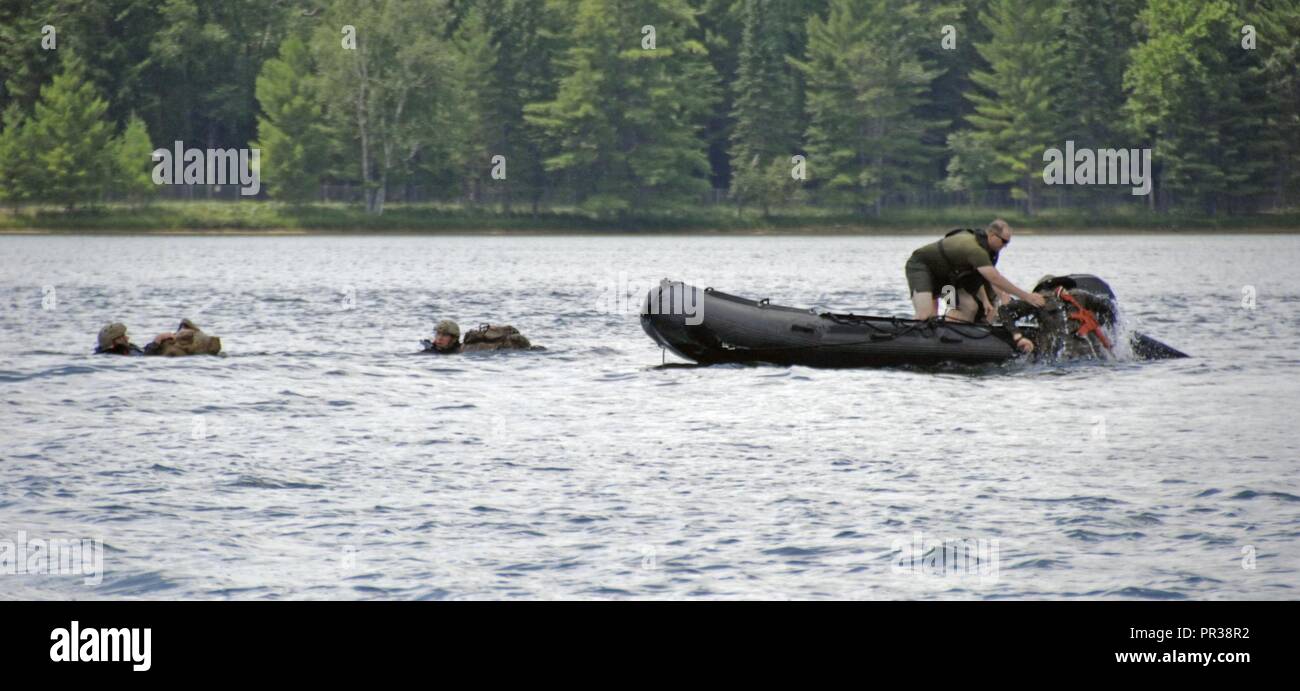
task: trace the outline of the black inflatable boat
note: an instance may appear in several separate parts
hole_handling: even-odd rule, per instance
[[[1003,362],[1018,356],[1009,331],[1001,326],[823,312],[774,305],[666,279],[648,294],[641,313],[642,327],[653,340],[676,355],[700,364],[759,363],[836,368],[853,367],[932,366],[944,363],[975,365]],[[1133,352],[1139,358],[1154,359],[1186,356],[1182,353],[1146,336],[1136,335],[1131,340]],[[1078,293],[1108,295],[1113,301],[1113,294],[1105,283],[1095,277],[1078,275],[1052,279]],[[1104,324],[1114,318],[1114,312],[1098,315]],[[1032,336],[1032,327],[1020,329]]]

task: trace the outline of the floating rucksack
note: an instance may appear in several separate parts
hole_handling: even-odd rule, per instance
[[[463,337],[462,347],[473,346],[470,350],[505,349],[527,349],[531,347],[531,342],[514,327],[509,325],[497,325],[483,324],[476,329],[466,332]]]
[[[197,329],[182,329],[175,334],[174,338],[164,341],[161,345],[159,354],[166,356],[206,355],[218,355],[221,350],[221,342],[219,337],[208,335]]]

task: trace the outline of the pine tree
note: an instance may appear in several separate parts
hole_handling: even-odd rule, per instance
[[[973,111],[964,94],[972,88],[970,76],[972,72],[985,67],[974,46],[976,42],[988,39],[978,17],[988,0],[938,0],[926,3],[929,41],[922,41],[921,55],[943,71],[934,79],[926,97],[930,105],[926,111],[928,116],[945,123],[944,127],[928,132],[923,141],[941,152],[926,173],[926,183],[942,189],[952,188],[953,180],[944,178],[951,166],[950,157],[958,155],[948,144],[955,133],[966,131],[965,117]],[[947,43],[950,36],[947,27],[952,27],[951,44]],[[963,185],[970,181],[969,177],[964,177]]]
[[[797,12],[797,0],[744,0],[742,8],[743,26],[735,86],[731,156],[733,173],[732,192],[739,202],[759,202],[766,216],[775,197],[784,195],[791,183],[789,157],[800,150],[801,114],[799,110],[799,83],[788,59],[794,56],[794,25],[800,18]],[[777,172],[775,179],[767,179],[772,172]]]
[[[1128,53],[1138,44],[1134,27],[1141,4],[1138,0],[1113,0],[1106,2],[1091,0],[1062,0],[1062,59],[1063,71],[1060,96],[1065,126],[1062,135],[1075,141],[1078,146],[1095,147],[1119,147],[1118,138],[1123,134],[1121,122],[1115,117],[1124,103],[1123,76],[1128,64]]]
[[[322,121],[323,109],[313,73],[314,65],[305,43],[294,35],[281,43],[279,57],[266,61],[256,81],[256,95],[262,114],[258,118],[258,139],[252,146],[261,149],[261,179],[266,182],[269,195],[276,199],[297,202],[312,200],[319,195],[321,180],[329,152],[328,136]]]
[[[1271,152],[1280,146],[1275,133],[1265,126],[1270,109],[1257,53],[1243,49],[1233,39],[1242,23],[1227,0],[1151,0],[1139,16],[1146,38],[1136,49],[1124,83],[1132,94],[1125,107],[1132,128],[1155,141],[1154,158],[1158,161],[1161,208],[1194,204],[1206,213],[1214,214],[1226,205],[1246,203],[1249,198],[1262,192]],[[1167,191],[1175,200],[1164,198]]]
[[[490,13],[500,6],[477,2],[469,7],[452,40],[457,54],[455,83],[456,95],[452,102],[456,113],[452,120],[456,125],[455,139],[459,144],[451,148],[452,161],[469,201],[477,204],[485,181],[489,180],[489,166],[493,156],[506,156],[507,178],[501,183],[509,184],[510,152],[506,139],[505,122],[510,116],[496,71],[498,63],[500,45],[493,38]]]
[[[800,142],[801,129],[795,71],[788,61],[788,57],[794,56],[789,24],[793,16],[793,0],[745,0],[743,7],[744,26],[735,85],[734,130],[732,138],[735,155],[744,161],[756,154],[764,158],[795,153]]]
[[[1274,173],[1276,195],[1274,203],[1281,204],[1289,193],[1300,194],[1300,4],[1292,0],[1272,0],[1263,2],[1256,23],[1258,30],[1258,48],[1263,58],[1263,73],[1270,100],[1278,106],[1271,121],[1265,125],[1274,132],[1280,146],[1275,153],[1276,169]]]
[[[274,58],[293,21],[321,25],[327,13],[339,8],[352,19],[331,25],[332,40],[329,44],[338,49],[340,25],[360,23],[359,12],[354,12],[341,0],[326,3],[270,2],[263,0],[167,0],[161,3],[156,0],[111,0],[115,3],[138,4],[138,8],[124,7],[117,11],[119,15],[144,17],[154,35],[147,37],[148,53],[139,79],[155,84],[165,84],[167,88],[150,88],[141,92],[144,101],[131,106],[149,118],[150,129],[162,141],[184,140],[189,147],[242,147],[257,137],[256,79],[265,61]],[[319,16],[305,17],[305,7],[321,5],[331,8]],[[423,8],[409,0],[416,24]],[[127,41],[141,40],[124,30]],[[83,5],[107,4],[106,0],[100,1]]]
[[[967,94],[976,109],[967,119],[977,132],[974,144],[994,153],[996,162],[992,180],[1000,184],[1013,183],[1013,196],[1026,200],[1026,213],[1033,214],[1037,205],[1038,192],[1042,184],[1043,152],[1057,141],[1060,128],[1059,81],[1062,71],[1060,30],[1061,10],[1054,0],[992,0],[986,12],[981,15],[981,22],[989,32],[990,39],[975,46],[989,67],[971,74],[977,89]]]
[[[1137,14],[1142,4],[1142,0],[1111,0],[1107,2],[1092,0],[1063,0],[1062,5],[1062,66],[1060,98],[1061,125],[1060,139],[1074,141],[1077,148],[1133,148],[1147,145],[1140,141],[1133,141],[1117,114],[1121,112],[1126,96],[1123,86],[1123,78],[1131,51],[1137,44],[1135,28]],[[1096,186],[1071,191],[1096,196],[1130,195],[1127,188]]]
[[[716,190],[731,187],[734,165],[731,139],[734,125],[735,96],[740,47],[742,43],[744,0],[691,0],[698,10],[697,20],[703,35],[709,61],[719,80],[717,94],[703,131],[703,137],[707,144],[710,169],[710,183]]]
[[[41,45],[42,27],[50,23],[54,9],[47,3],[11,2],[0,4],[0,111],[7,110],[10,105],[17,105],[25,112],[30,112],[39,96],[40,86],[59,70],[59,50],[47,50]],[[67,26],[59,21],[60,28]]]
[[[32,196],[31,185],[36,181],[32,151],[29,140],[26,120],[19,105],[12,102],[4,111],[0,123],[0,201],[4,201],[15,207]]]
[[[551,187],[544,162],[554,153],[554,143],[543,130],[527,121],[525,113],[526,104],[544,102],[554,99],[558,87],[555,60],[560,48],[559,36],[568,25],[559,24],[556,13],[548,11],[546,0],[506,0],[499,4],[502,10],[495,22],[498,45],[510,48],[497,51],[496,76],[502,98],[500,115],[504,141],[510,156],[510,181],[506,188],[506,201],[508,205],[516,191],[526,194],[534,214],[538,213],[542,197]],[[480,0],[496,7],[494,0]]]
[[[708,163],[700,133],[717,85],[697,30],[694,13],[684,0],[577,0],[570,45],[560,59],[564,73],[554,100],[527,106],[527,119],[556,140],[558,153],[545,161],[548,170],[566,177],[574,187],[585,208],[598,213],[621,215],[653,199],[661,205],[707,190]],[[643,26],[654,27],[655,47],[647,48],[649,35],[641,32]]]
[[[114,172],[112,190],[130,200],[147,198],[156,192],[156,187],[152,179],[152,171],[155,164],[152,158],[153,147],[150,141],[145,122],[137,116],[131,115],[120,137],[116,138],[113,143]]]
[[[451,152],[456,173],[471,200],[477,200],[485,186],[498,192],[504,210],[508,213],[516,197],[530,200],[535,212],[548,183],[544,164],[549,152],[547,136],[525,119],[525,104],[553,99],[555,90],[552,64],[557,50],[555,15],[547,11],[545,0],[473,0],[464,10],[453,40],[457,55],[456,96],[454,102],[457,147]],[[505,157],[506,177],[498,180],[489,175],[491,162],[498,155]]]
[[[851,202],[861,211],[872,208],[880,214],[886,194],[916,188],[925,180],[939,152],[924,142],[925,134],[945,124],[926,117],[927,93],[940,71],[920,55],[921,42],[933,40],[919,4],[912,2],[901,4],[887,0],[833,0],[826,20],[815,16],[809,20],[807,58],[795,63],[807,79],[807,105],[811,118],[808,134],[810,178],[819,179],[831,197]]]
[[[1255,212],[1274,188],[1281,155],[1296,143],[1285,141],[1283,129],[1276,126],[1284,106],[1271,91],[1267,69],[1261,51],[1242,49],[1237,33],[1226,51],[1226,60],[1219,85],[1224,103],[1223,132],[1224,149],[1217,158],[1219,166],[1226,170],[1226,188],[1219,193],[1212,212],[1245,213]],[[1250,21],[1243,15],[1235,12],[1228,25],[1237,30]]]
[[[798,191],[798,184],[792,176],[792,164],[789,158],[775,156],[765,159],[759,154],[754,154],[748,162],[737,161],[734,166],[732,194],[740,202],[758,204],[765,219],[770,216],[772,206],[786,202],[795,196]]]
[[[80,203],[97,200],[108,185],[114,172],[113,150],[110,145],[113,138],[113,125],[105,116],[107,104],[85,78],[84,65],[73,52],[63,52],[63,70],[40,90],[40,99],[35,105],[33,115],[24,127],[25,138],[33,153],[35,179],[26,184],[29,196],[36,199],[60,202],[71,208]]]
[[[974,192],[985,188],[997,178],[998,163],[996,154],[988,144],[988,138],[975,131],[967,129],[956,131],[949,135],[947,144],[950,157],[946,166],[947,177],[938,185],[943,189],[954,192],[966,192],[970,203],[975,204]]]

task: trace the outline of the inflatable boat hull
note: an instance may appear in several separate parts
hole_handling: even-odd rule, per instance
[[[927,367],[947,363],[978,365],[1003,362],[1018,357],[1009,331],[1001,326],[829,313],[784,307],[666,280],[648,293],[641,315],[642,327],[655,342],[682,358],[706,365],[726,363],[760,363],[836,368],[915,366]],[[1141,359],[1187,358],[1186,354],[1143,334],[1133,333],[1130,338],[1134,355]],[[1108,285],[1094,277],[1080,275],[1055,279],[1071,290],[1091,292],[1114,300]],[[1033,340],[1036,331],[1029,327],[1020,329]]]
[[[1001,327],[869,316],[824,314],[756,301],[667,280],[650,292],[642,309],[641,323],[648,336],[680,357],[702,364],[739,363],[761,363],[837,368],[853,367],[930,366],[942,363],[979,364],[1002,362],[1017,356],[1009,333]]]

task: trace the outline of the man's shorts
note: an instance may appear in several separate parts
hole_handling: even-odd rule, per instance
[[[905,273],[911,295],[918,293],[929,293],[933,296],[937,294],[934,277],[930,269],[922,260],[913,255],[905,265]]]

